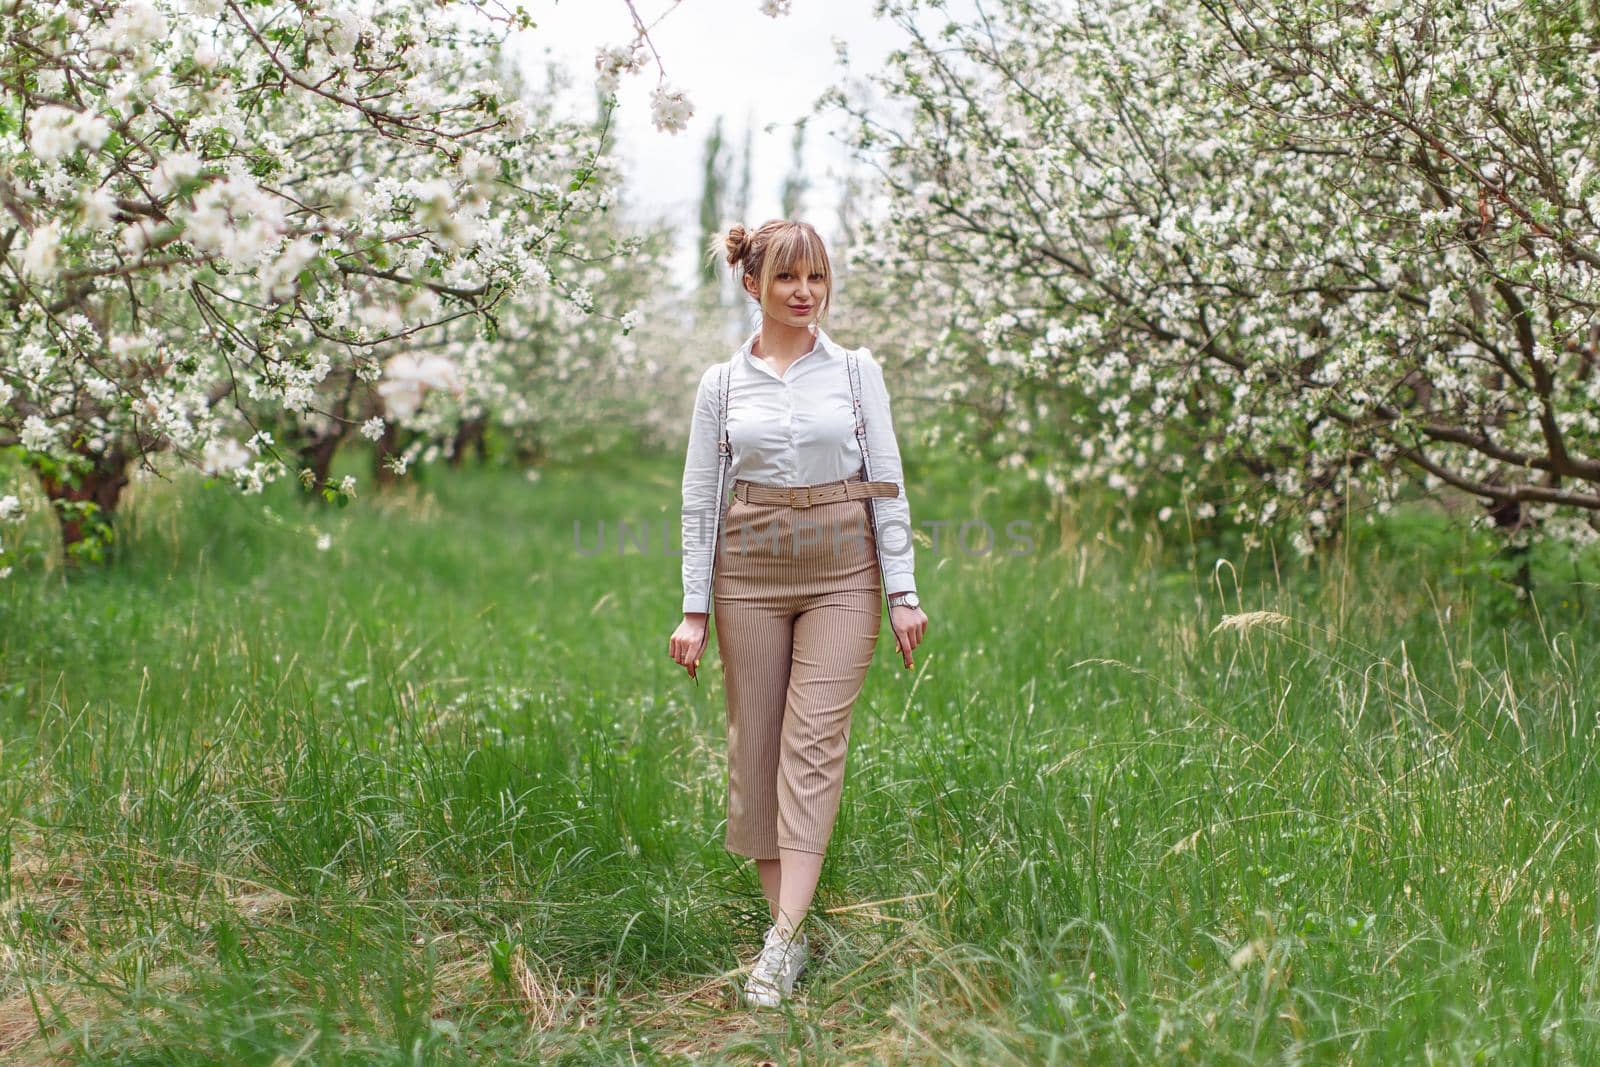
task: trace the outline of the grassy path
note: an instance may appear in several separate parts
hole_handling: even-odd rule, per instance
[[[1059,553],[919,556],[919,580],[933,623],[913,675],[901,670],[887,631],[856,715],[844,802],[818,902],[819,961],[790,1013],[735,1010],[728,976],[755,950],[764,916],[754,875],[722,852],[721,677],[713,651],[695,688],[665,654],[679,598],[677,557],[662,555],[662,530],[676,525],[677,471],[667,456],[656,467],[441,478],[336,512],[268,494],[274,512],[196,487],[147,489],[128,519],[130,557],[70,584],[26,574],[0,586],[0,1057],[18,1063],[420,1063],[761,1062],[1593,1062],[1600,1053],[1600,780],[1595,755],[1600,689],[1592,588],[1550,586],[1537,607],[1504,625],[1433,555],[1421,570],[1376,536],[1322,568],[1224,565],[1148,539],[1076,537]],[[648,521],[654,550],[588,555],[600,519]],[[972,515],[967,471],[918,497],[919,517]],[[1035,514],[1021,494],[983,500],[990,525]]]

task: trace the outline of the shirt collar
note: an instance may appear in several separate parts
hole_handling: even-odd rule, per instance
[[[816,331],[813,346],[801,355],[810,356],[819,351],[833,355],[843,355],[844,349],[831,339],[823,329],[819,326]],[[759,334],[759,329],[750,335],[741,347],[739,351],[754,360],[753,345]]]

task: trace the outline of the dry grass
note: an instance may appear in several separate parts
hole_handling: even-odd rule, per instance
[[[1225,631],[1247,633],[1261,626],[1287,624],[1293,621],[1290,617],[1274,611],[1266,610],[1254,611],[1223,615],[1219,622],[1210,631],[1212,635]]]
[[[55,1031],[58,1020],[70,1018],[91,1005],[88,998],[71,987],[47,991],[37,988],[15,994],[0,1002],[0,1061],[12,1067],[45,1067],[70,1062],[64,1054],[49,1047],[49,1035]]]

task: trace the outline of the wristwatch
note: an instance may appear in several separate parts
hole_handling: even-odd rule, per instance
[[[915,592],[905,592],[892,595],[890,599],[891,604],[898,606],[905,606],[915,609],[920,606],[920,600]]]

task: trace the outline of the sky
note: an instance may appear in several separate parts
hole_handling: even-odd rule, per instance
[[[678,264],[689,278],[695,270],[705,144],[716,116],[722,115],[724,137],[739,154],[747,124],[752,128],[751,208],[744,224],[752,226],[781,214],[781,187],[791,167],[793,121],[811,115],[816,97],[841,78],[880,68],[887,53],[901,42],[899,31],[887,21],[873,18],[871,0],[794,0],[790,14],[774,18],[762,14],[758,0],[635,0],[664,66],[667,83],[686,92],[695,109],[686,129],[676,134],[659,131],[652,124],[650,98],[660,76],[653,63],[637,74],[621,76],[616,149],[626,177],[625,216],[638,221],[667,220],[679,227]],[[515,35],[515,47],[533,81],[541,81],[544,64],[553,59],[573,72],[575,104],[592,109],[595,51],[599,45],[621,45],[633,39],[632,23],[624,0],[559,0],[529,6],[539,28]],[[799,213],[831,243],[836,238],[837,177],[852,167],[846,150],[831,133],[840,129],[840,115],[823,113],[808,122],[806,160],[811,186]],[[850,67],[840,67],[833,39],[845,41]]]

